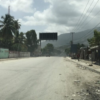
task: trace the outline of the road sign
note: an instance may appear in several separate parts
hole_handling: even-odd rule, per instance
[[[58,38],[57,33],[40,33],[39,35],[39,39],[42,40],[57,40]]]

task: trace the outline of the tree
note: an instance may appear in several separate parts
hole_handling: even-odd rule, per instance
[[[53,52],[54,48],[53,44],[48,43],[46,46],[46,47],[49,52]]]
[[[31,56],[32,54],[37,47],[37,36],[35,30],[31,30],[27,32],[26,35],[26,41],[25,42],[28,48],[28,52],[29,50],[31,52]]]
[[[42,53],[45,54],[50,54],[54,51],[54,47],[53,44],[48,43],[42,50]]]
[[[77,46],[78,46],[78,50],[82,47],[86,47],[84,46],[86,45],[78,43]]]
[[[70,48],[66,48],[65,51],[66,54],[69,54],[70,52]]]
[[[14,24],[17,31],[19,31],[19,30],[21,26],[21,24],[17,21],[19,20],[14,20]]]
[[[8,14],[6,14],[4,18],[4,16],[0,17],[3,19],[1,20],[0,21],[1,24],[0,25],[1,32],[0,33],[3,38],[7,40],[12,39],[15,34],[16,34],[16,30],[14,22],[14,17],[13,17]]]
[[[90,46],[100,45],[100,32],[99,32],[96,30],[94,30],[94,38],[93,36],[90,40],[89,38],[88,40]]]
[[[2,20],[0,20],[0,30],[1,28],[0,33],[0,46],[4,48],[9,48],[7,49],[13,50],[13,48],[12,48],[14,44],[15,46],[16,41],[18,43],[19,29],[21,25],[19,24],[18,20],[15,20],[14,17],[8,14],[6,14],[6,15],[1,17]]]

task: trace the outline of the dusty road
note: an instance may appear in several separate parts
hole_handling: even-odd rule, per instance
[[[89,71],[85,69],[84,70],[78,67],[77,66],[77,65],[62,57],[39,57],[35,58],[32,58],[16,60],[4,61],[0,61],[0,100],[87,100],[97,100],[97,97],[99,99],[99,94],[100,90],[99,89],[99,85],[100,75]],[[97,81],[98,83],[95,82]]]

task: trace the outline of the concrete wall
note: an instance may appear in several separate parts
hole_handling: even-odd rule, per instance
[[[9,58],[13,58],[22,57],[30,57],[30,52],[22,52],[10,51],[9,54]]]
[[[9,51],[9,58],[15,58],[19,57],[19,52],[13,51]]]
[[[20,52],[19,55],[21,57],[30,57],[30,52]]]
[[[0,59],[7,58],[8,58],[9,54],[9,50],[7,49],[0,48]]]
[[[10,51],[7,49],[0,48],[0,59],[7,58],[11,58],[24,57],[30,57],[30,52],[20,52],[14,51]]]

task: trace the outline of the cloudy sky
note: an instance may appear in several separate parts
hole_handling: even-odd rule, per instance
[[[8,14],[8,6],[10,5],[11,10],[10,13],[13,16],[17,19],[19,19],[20,24],[21,22],[21,27],[20,31],[21,31],[25,32],[31,29],[35,29],[38,35],[39,32],[57,32],[60,34],[72,32],[81,31],[91,28],[95,27],[99,22],[100,16],[100,1],[98,0],[0,0],[0,16],[5,15],[7,12]]]

